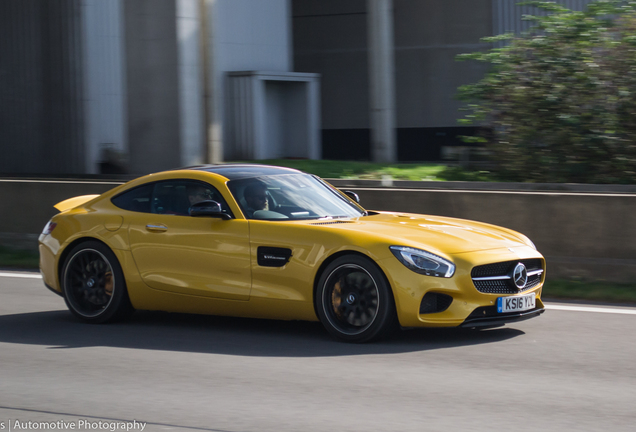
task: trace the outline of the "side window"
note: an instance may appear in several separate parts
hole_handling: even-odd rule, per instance
[[[151,200],[151,212],[158,214],[171,214],[176,215],[189,216],[189,210],[192,205],[199,202],[207,200],[213,200],[220,203],[223,212],[232,215],[230,210],[222,196],[215,188],[204,182],[185,180],[176,180],[172,181],[155,182]]]
[[[111,201],[114,205],[122,209],[132,211],[150,213],[151,211],[151,196],[153,188],[153,185],[143,185],[118,195],[112,198]]]

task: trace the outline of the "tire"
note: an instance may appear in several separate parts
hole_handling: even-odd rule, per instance
[[[386,336],[397,327],[397,319],[392,291],[382,272],[370,259],[356,255],[346,255],[336,259],[326,267],[319,278],[315,295],[316,311],[321,322],[330,334],[343,341],[360,343],[378,339]]]
[[[103,323],[115,321],[126,317],[134,311],[129,299],[122,269],[114,253],[105,245],[96,241],[86,241],[75,246],[66,257],[63,267],[60,280],[65,301],[70,311],[77,317],[84,321],[91,323]]]

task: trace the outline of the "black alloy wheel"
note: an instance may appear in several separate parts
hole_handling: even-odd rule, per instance
[[[397,322],[393,297],[389,286],[383,274],[371,260],[357,255],[347,255],[337,259],[330,263],[320,277],[317,287],[315,299],[319,318],[327,330],[339,339],[351,342],[364,342],[380,338],[386,335],[396,326]]]
[[[63,292],[66,303],[70,311],[76,316],[87,322],[96,323],[102,323],[122,318],[133,311],[127,292],[122,270],[114,253],[103,244],[95,241],[88,241],[75,246],[67,256],[63,268],[61,278]]]

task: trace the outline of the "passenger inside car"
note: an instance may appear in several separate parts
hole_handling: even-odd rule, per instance
[[[188,185],[187,192],[188,190],[188,200],[191,205],[204,201],[213,199],[212,195],[208,189],[200,185],[194,184],[196,185]]]

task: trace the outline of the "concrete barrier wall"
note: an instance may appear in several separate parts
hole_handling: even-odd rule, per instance
[[[104,193],[122,183],[122,181],[89,181],[71,180],[67,181],[51,180],[20,180],[0,179],[0,244],[21,249],[37,250],[37,237],[51,217],[59,212],[52,206],[59,202],[74,196]]]
[[[499,225],[519,231],[530,237],[547,259],[548,278],[576,278],[631,283],[636,280],[636,187],[609,187],[546,185],[535,186],[536,190],[525,190],[529,185],[422,182],[396,182],[384,188],[379,182],[363,181],[333,180],[334,186],[357,192],[364,207],[369,209],[398,211],[465,218]],[[0,180],[0,200],[2,208],[0,215],[0,242],[31,248],[35,247],[37,236],[51,216],[55,214],[54,204],[72,196],[101,193],[116,186],[119,182],[105,182]]]

